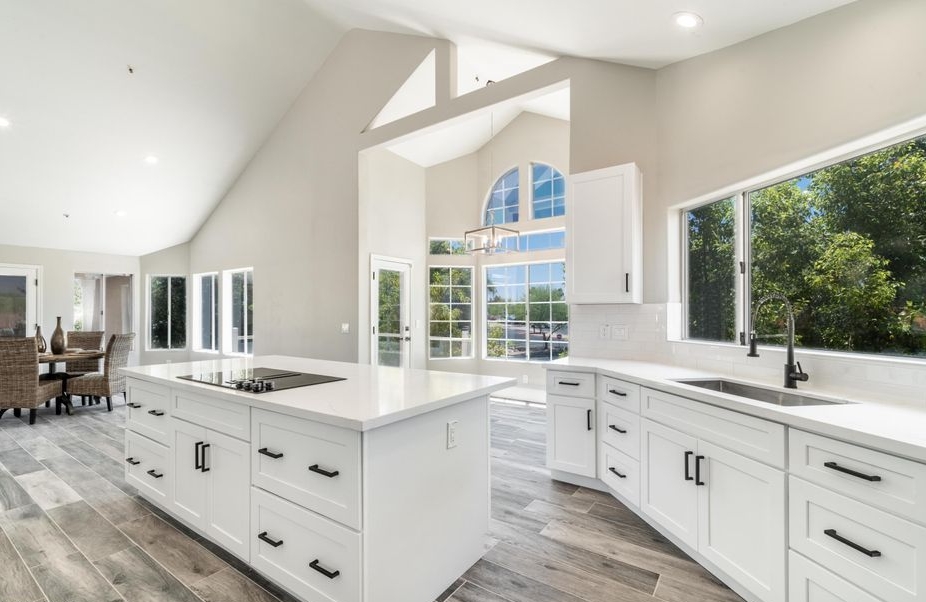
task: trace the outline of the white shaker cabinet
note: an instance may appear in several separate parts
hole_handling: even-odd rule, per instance
[[[642,303],[642,174],[635,163],[621,165],[575,174],[570,177],[569,206],[566,217],[567,243],[566,253],[567,271],[567,299],[574,304],[617,303]]]
[[[549,371],[547,375],[547,467],[553,471],[554,478],[563,478],[562,473],[576,475],[593,478],[597,478],[597,445],[595,407],[595,375],[590,373]]]

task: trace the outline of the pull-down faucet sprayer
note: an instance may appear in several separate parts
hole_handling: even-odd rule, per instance
[[[799,362],[795,363],[794,356],[794,316],[792,306],[789,300],[782,293],[771,293],[759,299],[752,314],[749,335],[749,351],[746,357],[760,357],[757,350],[758,338],[756,329],[756,322],[759,312],[765,303],[771,300],[776,299],[783,302],[787,311],[788,318],[787,327],[787,351],[786,362],[784,366],[784,388],[797,388],[796,382],[800,381],[805,382],[810,378],[802,369]]]

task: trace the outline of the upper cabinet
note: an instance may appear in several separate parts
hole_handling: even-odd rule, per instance
[[[570,176],[569,207],[566,218],[567,228],[567,301],[576,304],[642,303],[642,175],[635,162],[576,174]]]

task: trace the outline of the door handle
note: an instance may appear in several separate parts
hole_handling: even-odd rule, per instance
[[[201,455],[201,448],[205,443],[201,441],[195,443],[194,450],[194,470],[201,470],[202,466]]]
[[[210,471],[212,469],[206,466],[206,450],[210,448],[212,444],[204,443],[201,448],[201,453],[202,457],[201,462],[201,472],[205,473]]]
[[[697,486],[701,486],[705,485],[705,482],[701,481],[701,461],[705,459],[705,456],[701,455],[697,455],[695,458],[695,483]]]
[[[592,410],[588,408],[587,413],[587,428],[588,432],[593,430],[592,419]]]

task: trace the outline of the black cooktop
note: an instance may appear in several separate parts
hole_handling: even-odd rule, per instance
[[[346,379],[339,377],[259,367],[257,368],[233,370],[217,372],[205,372],[179,376],[178,378],[210,385],[256,393],[261,393],[344,380]]]

